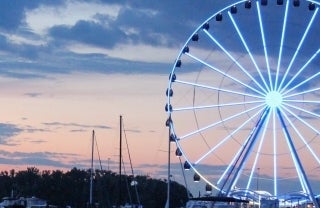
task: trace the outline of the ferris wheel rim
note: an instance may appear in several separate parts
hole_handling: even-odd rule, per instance
[[[172,89],[172,85],[176,80],[175,73],[176,67],[182,55],[184,55],[184,51],[188,45],[188,44],[196,33],[203,28],[203,25],[207,22],[211,21],[214,17],[222,12],[226,11],[232,7],[232,6],[241,4],[242,3],[249,1],[247,0],[241,0],[227,6],[216,12],[204,21],[190,36],[182,47],[170,73],[169,78],[168,88],[166,88],[170,90]],[[192,162],[192,161],[185,157],[186,162],[189,163],[189,164],[196,174],[197,174],[208,184],[220,191],[224,191],[218,187],[205,178],[196,168],[196,164]],[[178,148],[182,151],[182,155],[186,155],[184,151],[179,142],[179,140],[182,138],[178,138],[176,133],[175,131],[174,122],[170,121],[168,125],[171,130],[172,138],[173,136],[174,141],[176,141],[177,147]],[[171,104],[171,95],[167,95],[167,101],[166,108],[168,117],[170,120],[173,112]],[[306,0],[306,2],[314,3],[319,7],[320,3],[316,1],[310,0]],[[274,91],[269,89],[268,88],[267,93],[271,91],[273,92]],[[319,50],[314,56],[315,56],[319,53],[320,49]],[[290,0],[285,1],[289,3]],[[255,101],[258,102],[264,102],[262,101]],[[283,107],[285,108],[287,107],[289,108],[290,106]],[[281,97],[281,100],[285,98]],[[286,119],[285,117],[282,119]]]

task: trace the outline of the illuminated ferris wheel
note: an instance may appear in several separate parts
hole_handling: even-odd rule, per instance
[[[291,194],[299,194],[305,196],[307,200],[315,201],[320,191],[320,60],[320,25],[319,2],[310,0],[241,0],[229,5],[213,14],[196,29],[187,40],[178,55],[170,74],[166,93],[167,97],[166,110],[168,116],[167,125],[170,130],[170,139],[176,143],[177,149],[176,154],[185,158],[184,168],[194,170],[195,180],[201,180],[220,194],[230,196],[247,196],[251,193],[269,193],[271,197],[284,199]]]

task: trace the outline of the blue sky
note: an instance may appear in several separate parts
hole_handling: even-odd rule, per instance
[[[31,1],[6,0],[0,2],[0,73],[3,110],[2,116],[0,141],[2,148],[0,160],[4,169],[13,167],[22,168],[29,166],[45,166],[51,168],[70,168],[74,166],[87,167],[87,158],[90,148],[86,149],[90,138],[92,129],[96,129],[98,137],[115,137],[118,126],[118,116],[123,113],[135,137],[153,138],[143,142],[150,146],[151,159],[139,162],[145,164],[150,163],[158,167],[158,162],[162,163],[167,143],[164,122],[166,118],[164,107],[167,78],[180,47],[198,24],[208,17],[212,9],[221,7],[221,2],[204,1],[200,2],[168,1]],[[68,152],[68,148],[61,150],[56,142],[62,142],[57,137],[71,140],[76,138],[84,144],[81,149]],[[109,158],[114,159],[117,143],[113,141],[104,145],[112,148],[106,150],[101,147],[101,151]],[[96,119],[101,114],[106,117]],[[137,154],[139,150],[131,150]],[[68,163],[63,159],[69,158]],[[147,125],[153,122],[153,126]]]
[[[199,4],[195,2],[169,1],[159,2],[141,1],[137,2],[123,1],[93,1],[89,3],[85,1],[2,1],[1,6],[1,48],[3,52],[1,66],[4,70],[2,72],[3,76],[22,78],[45,78],[47,73],[70,73],[75,71],[86,72],[111,73],[167,73],[169,67],[178,48],[198,23],[208,16],[212,2],[206,1]]]

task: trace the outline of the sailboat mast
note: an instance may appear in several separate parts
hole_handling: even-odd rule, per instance
[[[93,196],[92,198],[93,186],[93,164],[94,148],[94,141],[95,133],[93,129],[92,134],[92,146],[91,159],[91,163],[90,178],[90,190],[89,203],[90,207],[92,207],[92,203],[93,199],[92,200]]]
[[[119,152],[119,204],[120,202],[119,206],[121,204],[122,192],[121,186],[121,182],[122,174],[121,175],[122,167],[122,115],[120,115],[120,133],[119,138],[120,136]]]

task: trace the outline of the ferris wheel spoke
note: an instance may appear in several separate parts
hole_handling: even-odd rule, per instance
[[[222,88],[215,87],[201,84],[179,80],[175,80],[176,83],[179,83],[189,85],[196,87],[208,89],[216,91],[218,91],[234,94],[238,95],[251,97],[255,98],[264,99],[263,97],[252,94],[244,93],[237,91],[230,90]]]
[[[284,99],[300,95],[302,95],[315,92],[318,91],[320,91],[320,88],[316,88],[308,90],[307,90],[292,94],[291,94],[284,96],[283,95],[283,99]]]
[[[284,103],[284,105],[288,106],[295,109],[299,110],[308,114],[314,116],[318,118],[320,118],[320,115],[304,109],[296,106],[290,105],[292,104]]]
[[[213,70],[229,78],[237,83],[241,84],[241,85],[246,87],[259,94],[263,96],[265,95],[265,94],[258,90],[244,83],[238,79],[232,76],[231,76],[228,74],[219,69],[204,61],[189,53],[184,53],[188,56],[195,60],[196,60],[201,63]]]
[[[289,85],[299,76],[302,72],[310,63],[318,54],[320,51],[320,49],[318,49],[310,58],[304,65],[290,80],[281,90],[281,92],[284,92]]]
[[[313,126],[303,119],[301,118],[290,110],[290,109],[284,106],[282,106],[284,109],[297,119],[302,123],[313,131],[317,134],[320,134],[320,131],[318,130]]]
[[[306,100],[300,99],[302,100],[290,100],[287,99],[283,100],[284,102],[293,103],[305,103],[316,104],[320,104],[320,100]]]
[[[223,107],[234,106],[249,104],[253,104],[265,102],[264,100],[257,100],[255,101],[248,101],[240,102],[228,103],[212,105],[195,106],[187,107],[173,108],[172,111],[182,111],[195,110],[199,110],[211,108]]]
[[[281,64],[282,57],[283,45],[285,37],[287,22],[288,11],[289,5],[289,0],[287,0],[286,3],[284,18],[283,23],[281,37],[279,52],[277,67],[275,79],[275,87],[273,88],[277,89],[278,81],[279,77],[279,73]]]
[[[300,49],[303,44],[306,37],[312,25],[317,14],[319,8],[316,8],[316,9],[311,19],[310,20],[308,25],[302,37],[290,62],[289,65],[285,71],[286,71],[280,83],[279,88],[280,89],[281,89],[288,74],[297,56]]]
[[[197,160],[196,160],[195,164],[197,164],[199,163],[208,156],[212,153],[218,148],[225,143],[228,139],[232,138],[232,136],[241,130],[244,126],[255,118],[258,114],[262,112],[263,108],[258,111],[251,117],[248,119],[236,129],[229,134],[216,145],[203,155]]]
[[[290,149],[290,153],[295,169],[297,173],[298,179],[299,177],[300,184],[304,192],[306,192],[304,179],[303,178],[301,174],[301,170],[302,168],[303,167],[299,166],[299,158],[296,152],[295,153],[295,149],[291,139],[291,136],[288,130],[284,121],[283,117],[285,114],[286,113],[281,110],[283,109],[278,109],[277,111],[278,117],[282,126],[282,130],[284,135],[289,149]]]
[[[264,50],[265,59],[267,67],[269,82],[271,90],[273,90],[273,85],[271,75],[269,63],[268,57],[268,53],[265,39],[265,34],[262,20],[262,16],[261,14],[259,1],[256,1],[257,10],[258,12],[258,16],[260,28],[260,30],[262,41],[263,46]]]
[[[251,138],[252,137],[248,136],[245,142],[244,143],[234,156],[229,164],[219,179],[217,183],[218,184],[220,184],[222,180],[226,177],[226,174],[231,172],[230,169],[233,168],[234,168],[234,163],[235,165],[236,161],[240,156],[240,155],[244,150],[244,149],[248,143]],[[253,115],[251,119],[249,119],[235,130],[235,131],[231,133],[234,134],[241,129],[253,118],[259,115],[264,109],[265,108],[263,108],[258,111],[258,112]],[[249,135],[251,135],[253,134],[254,129],[253,129]],[[212,151],[211,152],[215,150],[212,150],[212,149],[208,152]],[[215,146],[214,148],[216,148]]]
[[[320,5],[320,2],[313,0],[311,0],[309,1],[317,5]]]
[[[285,92],[283,92],[283,95],[285,95],[290,92],[294,90],[295,89],[296,89],[312,80],[316,78],[317,78],[318,75],[320,75],[320,72],[317,72],[317,73],[310,77],[309,77],[303,81],[291,88]]]
[[[238,117],[242,115],[257,109],[265,105],[263,104],[256,106],[239,113],[236,114],[228,117],[219,121],[206,126],[195,131],[189,133],[180,137],[179,140],[182,140],[187,138],[197,133],[203,132],[204,131],[210,128],[212,128],[222,123],[226,122],[230,120]]]
[[[238,167],[235,170],[234,176],[231,178],[229,187],[227,188],[228,192],[227,190],[228,194],[232,188],[235,187],[236,184],[239,178],[245,164],[247,160],[252,153],[252,149],[254,146],[256,142],[261,130],[264,125],[266,120],[269,116],[270,112],[270,108],[269,107],[265,107],[263,112],[258,121],[255,127],[253,130],[252,134],[249,135],[249,139],[248,146],[243,149],[244,150],[241,154],[239,158],[238,157],[236,163],[239,163]],[[233,164],[234,168],[237,164]]]
[[[260,87],[261,90],[265,93],[267,93],[266,89],[263,88],[260,84],[246,69],[231,55],[217,40],[205,29],[203,29],[203,30],[214,43],[215,41],[215,44],[219,46],[219,47],[233,62],[248,76],[256,85]]]
[[[246,189],[249,189],[252,181],[252,179],[256,170],[257,162],[259,158],[262,147],[262,145],[265,139],[267,129],[270,118],[270,114],[269,112],[266,118],[266,124],[264,126],[262,134],[260,140],[259,145],[257,150],[257,154],[255,156],[253,164],[251,170],[249,178]]]
[[[228,12],[229,18],[230,18],[237,32],[239,37],[240,37],[241,41],[250,57],[259,75],[265,86],[268,91],[269,91],[269,88],[265,80],[263,75],[262,75],[261,71],[256,62],[246,42],[236,22],[232,16],[232,15],[229,10]]]
[[[295,131],[299,137],[300,139],[306,146],[311,153],[314,158],[318,163],[320,166],[320,160],[319,158],[311,147],[305,139],[303,135],[302,135],[298,129],[294,124],[288,117],[285,113],[284,115],[286,119],[290,124],[291,126]],[[318,135],[319,133],[319,131],[317,130],[311,125],[304,120],[302,119],[290,110],[284,106],[283,107],[284,111],[285,110],[305,125],[309,128],[316,132]]]
[[[315,196],[312,191],[311,186],[308,180],[307,179],[306,173],[301,162],[298,154],[294,145],[290,134],[284,121],[283,116],[283,115],[286,116],[285,112],[280,109],[278,109],[278,116],[283,128],[282,128],[285,135],[285,138],[287,142],[295,166],[300,180],[301,186],[308,194],[311,200],[312,201],[316,201],[314,197],[316,197]]]

